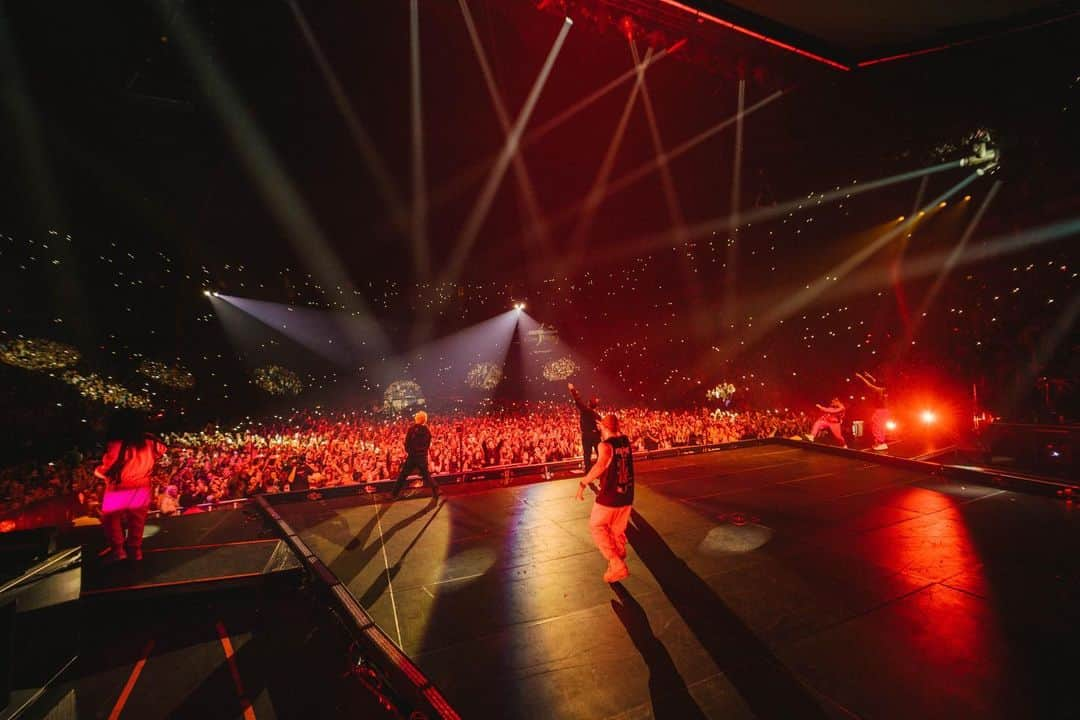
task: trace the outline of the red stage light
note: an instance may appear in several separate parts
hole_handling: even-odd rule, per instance
[[[936,423],[938,418],[936,413],[934,411],[929,409],[924,409],[920,414],[920,419],[924,424],[929,425]]]
[[[823,57],[757,32],[703,12],[696,8],[689,7],[675,0],[660,0],[660,2],[683,11],[692,15],[700,22],[706,20],[712,23],[800,55],[843,71],[849,71],[851,68],[841,63]]]
[[[895,431],[898,426],[895,421],[890,419],[885,422],[885,426],[886,430],[891,431]]]

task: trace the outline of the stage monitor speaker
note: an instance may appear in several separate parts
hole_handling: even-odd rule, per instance
[[[1058,478],[1076,480],[1080,475],[1080,427],[1065,425],[1028,425],[1005,423],[992,423],[983,428],[980,439],[986,461],[993,466],[1009,466],[1019,470]]]

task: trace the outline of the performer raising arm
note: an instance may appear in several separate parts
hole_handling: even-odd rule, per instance
[[[601,418],[597,410],[599,402],[598,397],[593,397],[588,405],[583,401],[575,387],[572,383],[568,383],[568,388],[580,415],[580,426],[582,437],[583,461],[584,469],[587,473],[593,465],[592,455],[594,450],[597,450],[601,437],[597,424]]]
[[[869,373],[857,373],[855,374],[874,394],[874,409],[871,419],[871,426],[874,442],[873,450],[878,451],[889,450],[886,441],[886,425],[889,415],[887,407],[887,392],[883,383],[879,385],[874,377]]]

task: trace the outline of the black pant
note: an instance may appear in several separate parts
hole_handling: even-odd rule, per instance
[[[428,460],[426,455],[420,456],[409,455],[403,463],[393,491],[395,496],[400,494],[405,485],[410,474],[414,471],[418,472],[425,484],[431,485],[434,493],[438,493],[438,487],[431,477],[428,466]]]
[[[582,440],[584,468],[587,473],[595,462],[592,457],[594,451],[598,451],[598,446],[600,442],[600,438],[596,437],[591,437],[583,435]]]

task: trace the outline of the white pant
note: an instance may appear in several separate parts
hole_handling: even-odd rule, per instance
[[[626,549],[627,539],[625,533],[633,506],[611,507],[594,503],[590,517],[589,524],[591,534],[600,552],[609,562],[615,559],[622,560],[626,558]]]
[[[811,432],[811,439],[815,440],[819,432],[827,427],[831,432],[842,444],[846,446],[846,442],[843,436],[840,423],[836,422],[831,422],[822,417],[813,424]]]

